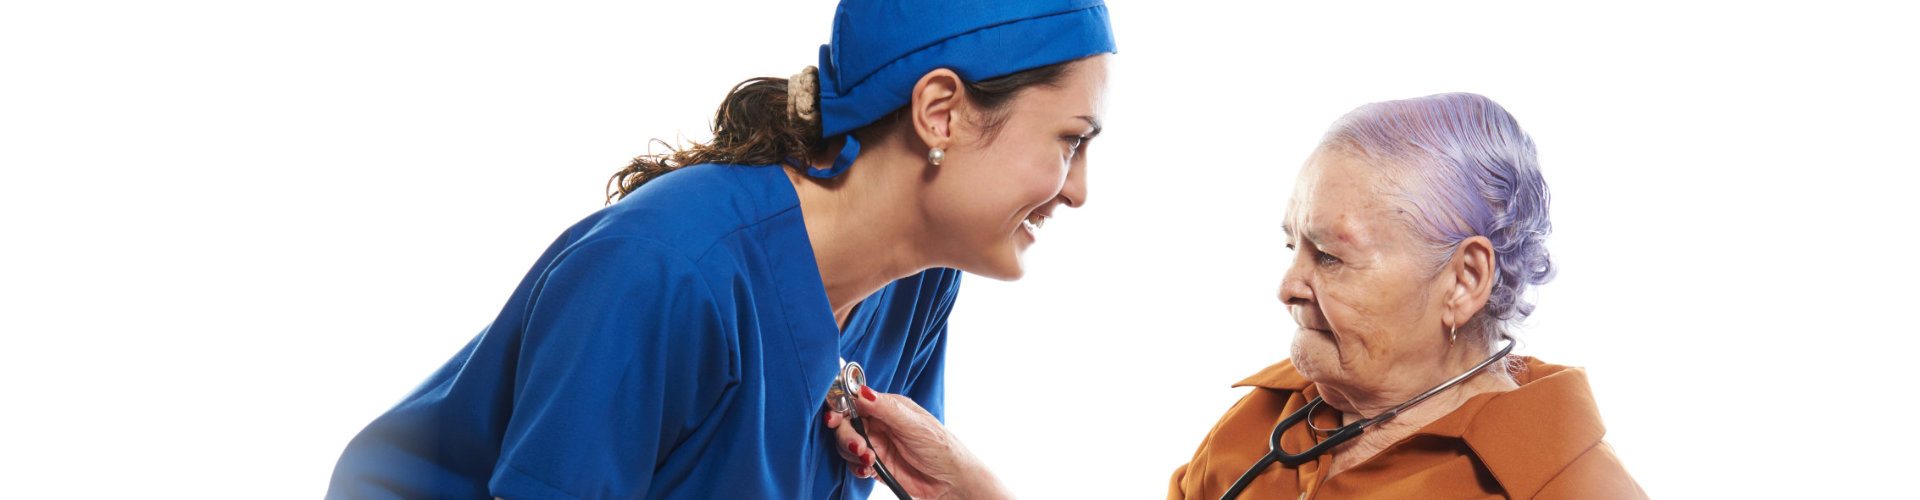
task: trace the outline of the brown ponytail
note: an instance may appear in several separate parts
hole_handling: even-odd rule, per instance
[[[653,178],[680,167],[705,163],[762,164],[789,163],[789,157],[802,161],[823,151],[827,143],[820,137],[820,126],[817,120],[804,122],[790,118],[787,111],[788,79],[760,77],[746,80],[735,86],[722,102],[715,115],[712,141],[706,144],[695,144],[681,150],[657,138],[652,141],[665,147],[668,152],[635,157],[628,166],[612,175],[608,182],[608,204],[622,198]]]
[[[791,116],[788,110],[788,79],[760,77],[743,81],[730,91],[715,114],[712,142],[679,149],[657,138],[652,141],[665,147],[668,152],[635,157],[628,166],[612,175],[607,184],[607,204],[619,200],[654,178],[680,167],[705,163],[720,163],[750,165],[782,164],[792,168],[805,169],[807,159],[825,152],[828,142],[820,136],[822,131],[819,119],[805,120]],[[972,102],[983,109],[986,119],[982,125],[991,137],[1005,119],[1005,107],[1019,91],[1033,85],[1058,85],[1072,60],[965,84]],[[898,112],[861,129],[893,123]],[[818,92],[811,92],[816,101],[811,108],[817,110]]]

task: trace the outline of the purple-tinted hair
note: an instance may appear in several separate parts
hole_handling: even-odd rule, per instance
[[[1481,314],[1461,327],[1461,334],[1471,333],[1490,343],[1532,312],[1534,306],[1521,296],[1528,286],[1548,283],[1555,274],[1544,241],[1551,231],[1548,190],[1540,172],[1534,143],[1505,109],[1486,97],[1469,93],[1452,93],[1363,105],[1339,119],[1322,140],[1321,151],[1342,151],[1385,171],[1399,192],[1411,228],[1430,245],[1429,261],[1436,273],[1461,241],[1474,236],[1487,236],[1495,251],[1497,272],[1489,300]]]

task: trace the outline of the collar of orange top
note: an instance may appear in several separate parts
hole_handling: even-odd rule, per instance
[[[1419,430],[1417,434],[1456,438],[1464,441],[1511,497],[1530,498],[1559,472],[1602,439],[1604,430],[1583,369],[1551,364],[1527,356],[1514,356],[1525,363],[1525,368],[1514,375],[1519,388],[1511,391],[1477,395],[1449,414]],[[1249,386],[1278,391],[1305,391],[1314,384],[1285,359],[1237,383],[1235,387]]]

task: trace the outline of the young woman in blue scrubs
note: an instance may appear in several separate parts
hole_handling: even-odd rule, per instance
[[[540,257],[495,320],[405,400],[375,420],[349,443],[335,470],[327,498],[865,498],[873,482],[856,478],[841,457],[872,458],[844,431],[822,426],[825,394],[843,360],[861,363],[874,390],[907,395],[936,415],[941,415],[946,326],[962,271],[1003,280],[1022,276],[1021,254],[1054,210],[1086,202],[1086,148],[1100,128],[1107,54],[1115,50],[1105,7],[1100,1],[1072,0],[971,2],[843,0],[836,13],[832,43],[822,46],[819,64],[790,79],[756,78],[738,85],[719,107],[713,142],[666,154],[637,158],[611,180],[613,204],[570,228]]]

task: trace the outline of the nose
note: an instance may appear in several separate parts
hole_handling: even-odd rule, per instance
[[[1073,208],[1081,208],[1086,202],[1088,194],[1086,163],[1084,157],[1075,159],[1070,168],[1067,177],[1059,195],[1063,200],[1063,204]]]
[[[1301,265],[1299,258],[1307,252],[1298,252],[1294,263],[1285,274],[1280,285],[1278,296],[1283,303],[1289,306],[1303,306],[1311,304],[1314,300],[1312,287],[1307,283],[1305,266]]]

